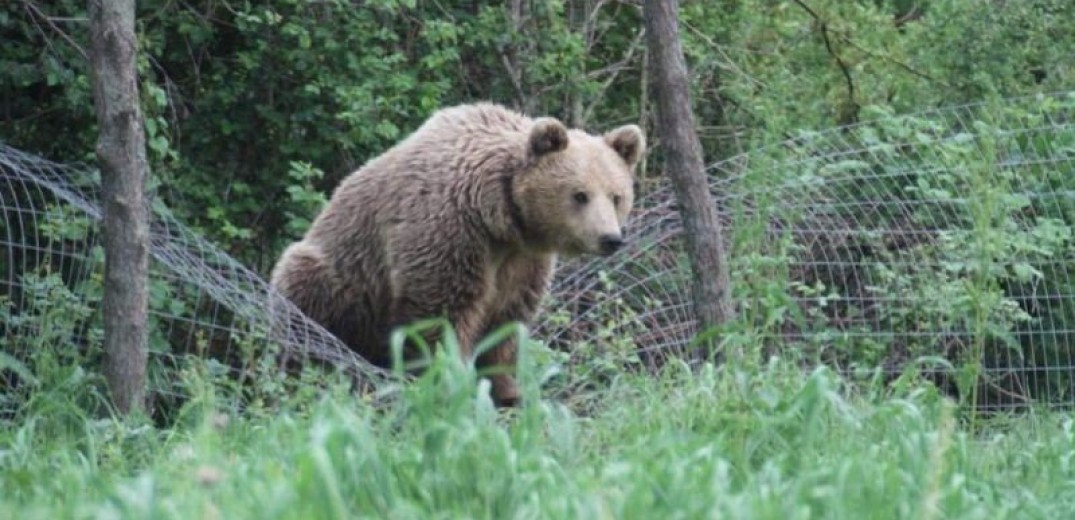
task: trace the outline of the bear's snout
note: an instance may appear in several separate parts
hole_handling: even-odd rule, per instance
[[[600,237],[599,244],[601,253],[605,255],[610,255],[622,247],[624,243],[622,236],[620,235],[607,234]]]

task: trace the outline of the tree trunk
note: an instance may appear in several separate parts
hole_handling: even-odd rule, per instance
[[[692,111],[687,68],[679,37],[677,14],[679,0],[645,0],[643,6],[653,98],[657,118],[657,129],[664,152],[666,174],[670,177],[679,202],[690,263],[695,282],[692,288],[693,304],[701,335],[713,328],[733,318],[729,278],[724,249],[723,234],[705,172],[704,161]]]
[[[125,414],[144,408],[148,333],[147,328],[148,214],[144,191],[148,167],[146,158],[142,116],[140,109],[136,66],[137,46],[134,32],[135,0],[89,0],[93,72],[94,100],[99,128],[99,136],[96,150],[102,177],[103,236],[105,256],[105,273],[102,308],[104,325],[105,371],[114,404],[119,412]]]

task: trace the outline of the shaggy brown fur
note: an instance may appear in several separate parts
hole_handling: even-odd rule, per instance
[[[388,339],[392,329],[423,318],[447,316],[456,329],[463,355],[470,357],[474,344],[494,328],[512,321],[530,322],[548,286],[557,254],[609,254],[622,244],[622,227],[633,202],[633,170],[645,149],[644,135],[636,125],[626,125],[599,137],[565,127],[553,118],[532,119],[495,105],[482,103],[440,110],[410,136],[344,179],[303,239],[287,248],[273,270],[272,284],[313,319],[372,362],[383,366],[390,362]],[[513,375],[516,346],[508,341],[479,358],[479,366],[504,366],[508,371],[491,377],[493,398],[501,405],[511,405],[519,398]]]

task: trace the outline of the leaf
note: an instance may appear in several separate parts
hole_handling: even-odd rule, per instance
[[[1012,268],[1017,279],[1022,282],[1028,282],[1034,279],[1043,279],[1043,273],[1028,263],[1022,262],[1013,265]]]
[[[4,352],[0,352],[0,371],[5,370],[9,370],[13,372],[30,385],[35,387],[39,385],[39,380],[35,377],[27,366],[12,356]]]

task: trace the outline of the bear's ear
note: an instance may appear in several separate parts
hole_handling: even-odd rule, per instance
[[[546,117],[536,118],[530,133],[529,140],[530,151],[535,157],[539,157],[549,153],[557,152],[566,148],[568,144],[568,133],[566,128],[561,122],[554,118]]]
[[[645,151],[646,144],[644,135],[640,127],[633,124],[628,124],[610,131],[603,136],[607,144],[616,151],[619,156],[632,168],[638,163]]]

